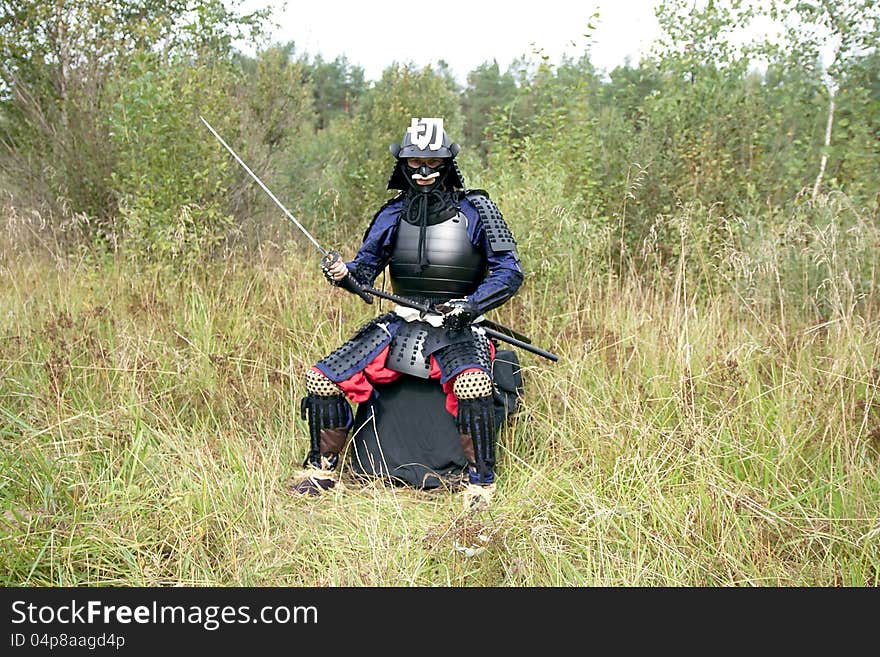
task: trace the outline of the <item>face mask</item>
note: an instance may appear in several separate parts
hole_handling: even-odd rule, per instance
[[[437,188],[439,183],[444,179],[448,168],[448,159],[444,158],[411,158],[412,159],[402,160],[402,168],[406,178],[412,188],[418,191],[429,191]],[[411,166],[411,161],[414,159],[417,166],[415,167]]]

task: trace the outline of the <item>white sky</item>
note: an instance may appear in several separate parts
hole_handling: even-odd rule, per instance
[[[405,0],[389,1],[351,0],[245,0],[239,7],[247,12],[266,7],[274,8],[273,18],[280,26],[272,32],[272,42],[294,41],[297,52],[330,60],[344,54],[350,64],[362,67],[368,81],[380,79],[383,70],[393,63],[413,63],[419,67],[445,60],[458,80],[464,84],[468,72],[485,62],[497,61],[503,73],[518,56],[531,55],[538,49],[555,64],[565,54],[578,57],[589,48],[591,63],[606,72],[623,63],[628,54],[635,64],[659,33],[653,10],[656,0],[534,0],[523,2],[492,0]],[[598,10],[599,15],[589,41],[584,35],[591,17]]]

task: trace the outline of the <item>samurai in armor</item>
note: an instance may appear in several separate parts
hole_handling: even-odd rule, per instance
[[[400,143],[389,146],[395,161],[387,189],[399,191],[373,217],[355,257],[347,263],[334,251],[322,260],[323,273],[331,284],[352,291],[351,279],[369,287],[386,268],[394,294],[429,306],[440,313],[426,313],[399,305],[364,325],[349,341],[313,365],[306,373],[306,394],[301,403],[301,415],[308,423],[311,445],[304,464],[306,475],[292,487],[296,493],[315,495],[334,486],[340,455],[348,441],[354,421],[350,403],[363,404],[377,394],[375,387],[408,376],[437,381],[445,395],[445,410],[452,416],[467,463],[467,486],[491,489],[495,481],[497,422],[493,398],[492,364],[497,348],[479,326],[483,314],[507,302],[522,285],[523,275],[514,240],[499,209],[484,190],[467,190],[455,159],[461,146],[450,141],[440,118],[413,118]]]

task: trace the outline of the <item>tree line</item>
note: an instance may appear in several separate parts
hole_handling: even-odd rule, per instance
[[[329,240],[356,233],[389,192],[384,188],[392,163],[387,148],[413,116],[444,116],[449,134],[463,144],[460,164],[469,186],[490,188],[523,239],[542,234],[549,224],[570,224],[566,238],[588,242],[604,232],[614,234],[612,262],[637,262],[647,240],[655,242],[654,258],[674,258],[678,239],[671,223],[660,220],[695,205],[706,209],[705,239],[730,228],[732,217],[753,225],[834,192],[876,220],[880,158],[880,13],[877,0],[689,3],[682,0],[663,0],[655,7],[663,35],[649,55],[606,72],[594,68],[588,51],[554,64],[539,53],[525,54],[504,71],[493,61],[478,66],[461,86],[442,62],[428,68],[392,62],[373,82],[343,56],[331,61],[298,50],[294,43],[269,43],[265,11],[245,14],[221,0],[68,0],[52,3],[29,0],[0,0],[0,174],[6,210],[40,217],[41,225],[65,233],[65,246],[162,262],[201,257],[287,237],[275,208],[198,121],[203,115],[291,210]],[[781,37],[743,43],[736,36],[743,27],[763,17],[780,25]],[[261,46],[248,56],[236,46],[244,40]]]

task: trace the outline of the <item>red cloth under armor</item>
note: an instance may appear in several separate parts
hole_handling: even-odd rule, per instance
[[[363,369],[345,380],[335,382],[342,390],[350,402],[357,404],[366,402],[370,397],[374,389],[373,384],[389,383],[401,377],[402,373],[384,367],[390,348],[389,344]],[[458,375],[468,372],[477,372],[482,370],[476,368],[467,368],[441,385],[446,397],[445,407],[450,414],[457,417],[458,401],[453,392],[454,382]],[[441,376],[441,371],[433,355],[430,355],[430,373],[429,378],[439,380]],[[489,340],[490,360],[495,358],[495,345]],[[312,370],[324,375],[320,370],[313,366]]]

